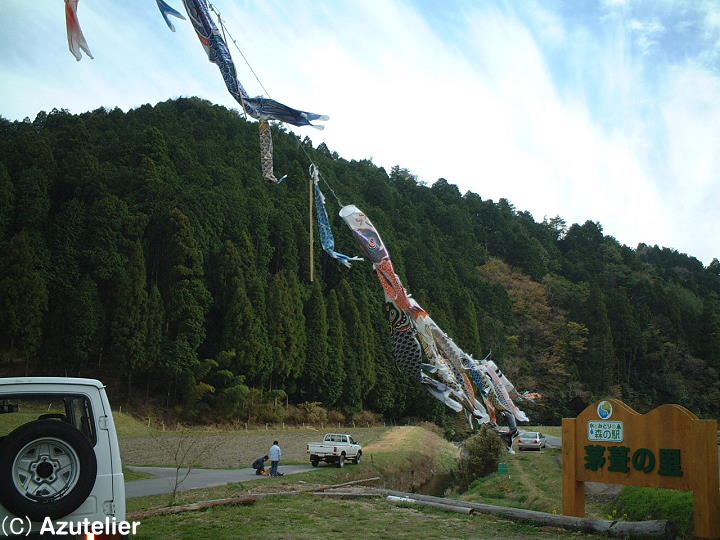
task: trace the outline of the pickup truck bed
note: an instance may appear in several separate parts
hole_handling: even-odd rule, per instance
[[[362,451],[361,445],[355,441],[349,434],[340,434],[330,433],[325,435],[324,439],[322,443],[309,443],[307,446],[307,453],[310,454],[310,461],[313,466],[318,466],[320,461],[334,464],[338,467],[343,467],[346,460],[351,459],[355,464],[359,464],[361,459]]]

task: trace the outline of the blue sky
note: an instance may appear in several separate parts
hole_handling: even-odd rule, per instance
[[[441,177],[486,199],[508,198],[518,210],[529,210],[537,220],[558,215],[572,222],[599,221],[607,233],[633,248],[640,242],[673,248],[694,256],[707,265],[720,251],[720,0],[435,1],[359,0],[214,0],[232,33],[271,97],[296,108],[331,115],[324,132],[302,127],[292,130],[351,159],[368,159],[388,169],[398,163],[429,184]],[[67,48],[63,3],[59,0],[3,0],[0,56],[0,115],[13,121],[58,107],[75,113],[102,107],[127,109],[180,96],[198,96],[234,109],[238,106],[227,93],[216,66],[209,63],[189,23],[178,20],[176,33],[169,32],[153,0],[80,0],[77,14],[94,58],[76,62]],[[229,44],[241,80],[252,96],[263,92],[233,45]],[[170,0],[171,5],[183,12],[181,0]]]

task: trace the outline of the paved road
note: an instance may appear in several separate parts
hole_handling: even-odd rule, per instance
[[[193,469],[178,488],[179,492],[184,490],[218,486],[238,482],[258,479],[254,469],[249,468],[224,470],[218,469]],[[158,478],[130,481],[125,483],[126,498],[168,493],[172,492],[175,481],[176,473],[176,468],[154,467],[146,467],[128,466],[132,470],[154,475]],[[310,464],[304,465],[281,465],[279,469],[283,474],[294,474],[315,469]],[[187,470],[183,468],[180,472],[180,479],[184,476]]]
[[[557,448],[561,448],[562,446],[562,440],[560,436],[558,436],[546,435],[546,444],[548,447]]]

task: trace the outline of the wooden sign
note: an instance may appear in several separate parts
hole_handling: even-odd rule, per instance
[[[694,491],[694,535],[703,538],[720,538],[720,499],[718,473],[717,420],[701,420],[690,411],[679,405],[663,405],[642,416],[620,400],[606,399],[589,406],[576,419],[563,419],[562,431],[563,449],[563,511],[565,515],[585,517],[585,496],[584,485],[586,481]]]

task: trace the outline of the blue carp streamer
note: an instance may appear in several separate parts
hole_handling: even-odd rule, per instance
[[[269,98],[258,96],[251,98],[238,79],[235,67],[226,42],[211,17],[206,0],[183,0],[185,9],[210,62],[215,63],[218,67],[228,91],[241,106],[244,112],[252,118],[259,120],[262,176],[272,183],[280,183],[285,177],[277,179],[273,171],[273,149],[270,129],[268,121],[275,120],[297,126],[309,126],[323,130],[323,126],[313,125],[312,120],[329,120],[328,116],[295,109]],[[174,31],[175,27],[168,18],[168,14],[183,19],[185,18],[163,0],[156,0],[159,9],[169,28]]]
[[[291,108],[272,99],[259,96],[250,98],[245,89],[238,80],[235,67],[227,45],[221,34],[210,15],[206,0],[183,0],[186,11],[201,43],[210,61],[218,66],[228,91],[248,115],[259,120],[276,120],[298,126],[308,125],[320,129],[324,127],[311,124],[315,120],[328,120],[327,116]],[[156,0],[159,8],[169,27],[174,28],[166,16],[171,15],[185,19],[163,0]]]
[[[319,171],[313,163],[310,167],[310,173],[314,184],[315,206],[320,239],[323,250],[331,257],[335,259],[347,267],[351,267],[350,261],[361,261],[365,259],[359,257],[351,257],[335,251],[335,242],[329,219],[325,205],[325,198],[319,187]]]
[[[169,16],[172,16],[182,20],[186,20],[184,16],[179,12],[170,6],[163,0],[156,0],[159,9],[167,25],[171,31],[175,32],[176,30],[174,25],[169,18]]]

